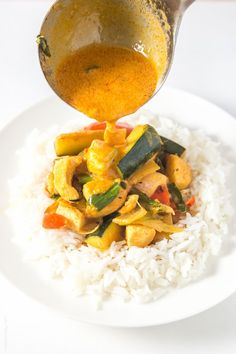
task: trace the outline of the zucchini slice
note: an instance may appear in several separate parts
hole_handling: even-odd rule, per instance
[[[100,194],[94,194],[90,196],[87,203],[93,206],[99,211],[101,210],[109,204],[118,196],[120,189],[120,184],[116,182],[104,193]]]
[[[119,213],[114,213],[107,216],[103,218],[103,224],[94,232],[90,234],[86,237],[85,241],[87,244],[99,249],[99,250],[103,251],[109,248],[113,241],[117,241],[116,242],[120,241],[124,239],[124,228],[114,223],[113,222],[113,218],[117,216],[118,214]]]
[[[54,144],[57,156],[76,155],[86,148],[88,148],[91,144],[93,140],[97,139],[102,140],[104,136],[104,130],[80,130],[82,131],[72,133],[62,134],[57,137]]]
[[[163,143],[163,148],[164,152],[171,154],[175,154],[179,156],[181,156],[184,152],[186,149],[184,147],[177,143],[165,137],[161,136],[160,136]]]
[[[156,153],[161,150],[162,144],[161,138],[155,129],[151,125],[145,124],[147,125],[139,125],[135,128],[133,130],[127,139],[127,145],[123,152],[123,156],[118,163],[117,168],[119,173],[123,179],[127,179],[129,177],[142,165],[147,161]]]

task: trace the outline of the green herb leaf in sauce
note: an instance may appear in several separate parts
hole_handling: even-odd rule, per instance
[[[50,57],[51,57],[51,55],[49,47],[47,43],[47,41],[45,37],[41,35],[38,35],[36,39],[36,43],[38,44],[39,48],[43,53],[45,56]]]
[[[90,197],[88,201],[88,204],[92,205],[99,211],[112,202],[118,195],[120,190],[120,186],[119,183],[114,183],[105,193],[99,194],[95,194]]]
[[[95,64],[93,64],[85,68],[85,72],[88,74],[93,71],[100,68],[101,67]]]

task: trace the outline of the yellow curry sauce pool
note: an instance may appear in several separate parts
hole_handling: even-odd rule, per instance
[[[117,47],[104,44],[92,44],[78,50],[64,59],[57,68],[56,77],[56,86],[61,94],[62,98],[78,110],[99,121],[112,121],[134,112],[146,102],[147,102],[154,92],[159,78],[155,63],[142,54],[133,50],[122,47]]]

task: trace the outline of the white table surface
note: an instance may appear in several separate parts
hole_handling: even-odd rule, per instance
[[[0,277],[0,354],[36,353],[53,354],[94,353],[99,354],[109,353],[116,354],[121,353],[136,354],[147,353],[151,354],[186,353],[236,353],[236,294],[214,308],[189,319],[164,326],[146,329],[112,329],[72,322],[64,319],[35,303],[19,292],[5,280]],[[236,1],[206,1],[202,0],[193,5],[185,16],[180,32],[173,68],[166,84],[193,92],[214,102],[236,117]],[[43,77],[39,67],[35,42],[35,37],[38,33],[42,19],[51,1],[44,0],[20,1],[0,1],[0,126],[6,123],[9,118],[52,93]]]

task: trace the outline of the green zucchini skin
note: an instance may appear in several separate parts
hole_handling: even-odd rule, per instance
[[[151,126],[147,124],[147,128],[142,135],[136,142],[130,150],[119,162],[117,166],[119,172],[123,179],[127,179],[129,177],[142,165],[146,162],[156,153],[161,150],[162,144],[161,138],[155,129]]]
[[[168,189],[171,195],[172,199],[176,206],[178,210],[180,210],[182,212],[186,212],[187,210],[187,208],[183,199],[182,195],[180,191],[176,186],[174,183],[170,183],[172,184],[168,184]]]
[[[165,153],[174,154],[181,156],[184,152],[186,149],[184,147],[177,143],[165,137],[161,136],[160,136],[163,143],[163,149]]]
[[[95,194],[90,197],[88,201],[89,204],[92,205],[99,211],[101,210],[109,204],[118,196],[120,189],[120,184],[118,183],[114,183],[105,193],[99,194]]]
[[[99,228],[94,232],[86,236],[86,238],[93,236],[102,237],[104,233],[111,223],[113,219],[119,215],[119,213],[117,212],[115,212],[111,214],[106,216],[103,218],[103,222]]]

